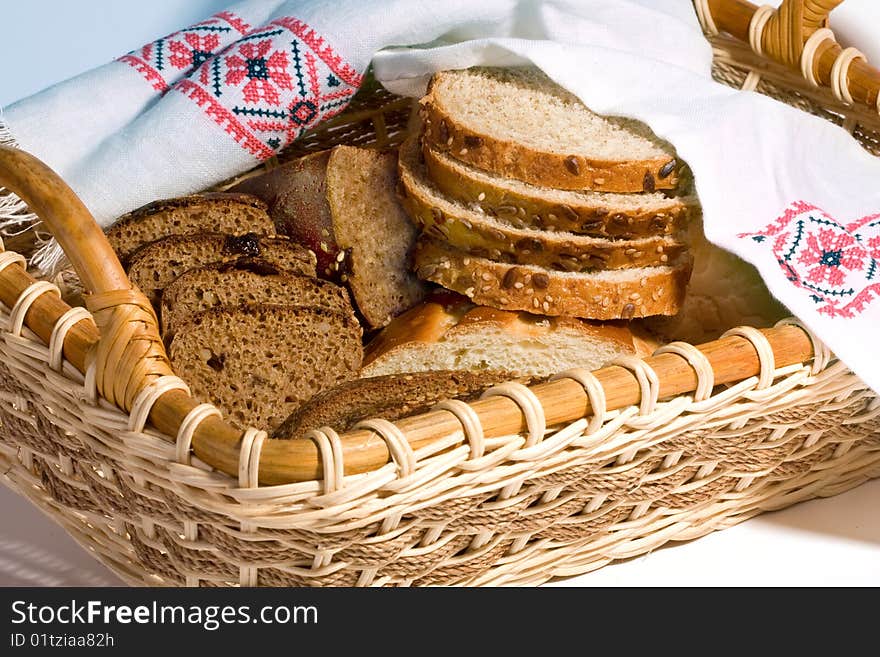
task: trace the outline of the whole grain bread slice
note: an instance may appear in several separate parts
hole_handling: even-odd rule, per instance
[[[190,386],[194,396],[219,407],[228,421],[237,427],[253,426],[271,432],[301,404],[316,394],[357,376],[362,357],[361,326],[349,315],[325,309],[290,305],[246,304],[238,307],[227,306],[217,307],[194,314],[179,325],[169,348],[169,355],[173,368]]]
[[[505,310],[523,310],[550,316],[567,315],[598,320],[627,319],[657,315],[671,315],[677,313],[683,302],[692,265],[690,254],[685,254],[676,261],[663,266],[583,273],[554,271],[528,265],[511,265],[471,256],[441,241],[423,237],[418,242],[414,257],[417,273],[420,277],[467,296],[476,303]]]
[[[129,278],[157,307],[162,290],[183,273],[193,268],[210,264],[228,262],[242,257],[259,258],[276,267],[280,270],[314,276],[316,261],[314,253],[285,237],[263,237],[253,234],[237,236],[218,233],[200,233],[186,236],[174,235],[154,241],[140,248],[131,256],[128,269]]]
[[[266,204],[256,197],[248,194],[221,192],[213,192],[155,201],[133,211],[117,219],[105,232],[123,266],[137,249],[148,243],[170,235],[188,235],[201,232],[220,232],[232,234],[255,233],[265,235],[275,234],[274,224],[267,212]]]
[[[652,192],[658,189],[675,189],[679,174],[674,150],[670,144],[659,139],[645,124],[631,119],[601,116],[589,110],[579,99],[550,80],[543,72],[533,67],[499,68],[476,67],[462,70],[440,71],[433,76],[427,93],[421,100],[425,125],[424,138],[428,145],[485,171],[533,184],[561,189],[624,192]]]
[[[435,295],[397,318],[370,341],[365,351],[362,376],[377,376],[398,373],[437,370],[461,370],[470,371],[501,370],[511,374],[544,377],[575,367],[595,370],[618,355],[648,356],[658,345],[648,332],[632,322],[597,322],[568,317],[549,317],[523,312],[514,312],[476,305],[463,296],[446,293]]]
[[[289,304],[322,308],[352,315],[354,311],[347,292],[344,288],[331,282],[300,274],[288,273],[264,261],[256,259],[241,259],[235,261],[198,267],[185,272],[167,286],[162,293],[160,319],[163,337],[167,341],[172,338],[175,328],[190,315],[221,305],[234,306],[250,303]]]
[[[541,187],[491,174],[459,161],[445,153],[426,146],[421,153],[428,177],[442,194],[452,200],[456,200],[473,210],[480,211],[516,227],[552,230],[616,239],[628,239],[677,233],[687,228],[691,217],[699,212],[696,198],[691,196],[668,196],[662,192],[626,194],[609,192],[571,191]]]
[[[347,254],[347,281],[360,312],[371,327],[387,326],[391,319],[420,301],[425,293],[425,285],[411,272],[412,252],[417,232],[396,195],[398,153],[338,145],[331,153],[327,167],[327,198],[331,213],[335,239],[340,249]]]
[[[339,432],[351,430],[357,422],[368,418],[379,417],[392,421],[429,411],[433,405],[445,399],[471,400],[493,385],[512,380],[527,385],[535,380],[530,377],[516,377],[504,371],[464,371],[441,370],[387,375],[352,380],[318,394],[299,408],[276,429],[273,437],[291,439],[303,438],[308,430],[329,426]]]
[[[442,240],[468,253],[501,262],[535,265],[555,270],[581,272],[660,265],[679,257],[688,247],[680,236],[659,235],[629,240],[613,240],[571,233],[515,227],[506,222],[447,198],[432,184],[419,160],[419,147],[416,138],[411,138],[401,147],[399,168],[404,206],[426,234]]]

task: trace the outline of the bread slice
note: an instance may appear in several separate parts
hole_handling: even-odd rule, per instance
[[[234,186],[232,190],[258,197],[267,204],[269,213],[279,233],[289,237],[316,253],[318,275],[334,282],[340,282],[341,275],[345,274],[345,261],[337,259],[342,252],[336,242],[333,230],[333,223],[327,198],[326,172],[332,148],[294,159],[245,179]]]
[[[677,258],[688,248],[679,237],[661,235],[629,240],[611,240],[571,233],[515,227],[506,222],[448,199],[430,183],[423,166],[418,163],[419,146],[416,138],[411,138],[401,147],[399,168],[404,206],[426,234],[442,240],[468,253],[501,262],[535,265],[561,271],[581,272],[660,265]]]
[[[524,310],[551,316],[568,315],[585,318],[604,320],[676,314],[681,306],[691,269],[691,258],[687,253],[677,261],[664,266],[582,273],[553,271],[533,266],[504,264],[468,255],[442,242],[428,238],[420,238],[415,251],[416,272],[421,277],[467,296],[476,303],[507,310]]]
[[[129,279],[156,305],[164,288],[183,273],[193,268],[209,264],[227,262],[244,257],[260,258],[281,270],[315,276],[315,254],[285,237],[263,237],[253,234],[238,236],[215,233],[201,233],[187,236],[170,236],[150,243],[142,247],[131,256],[128,272]]]
[[[415,304],[424,296],[425,287],[411,272],[411,253],[417,232],[401,207],[395,193],[397,152],[342,146],[294,160],[239,184],[234,189],[258,195],[269,204],[270,214],[281,232],[316,252],[318,276],[347,284],[354,300],[366,323],[373,328],[384,326],[391,318]]]
[[[290,304],[322,308],[352,315],[354,311],[347,292],[344,288],[331,282],[300,274],[288,273],[264,261],[253,259],[242,259],[226,263],[210,265],[189,270],[170,283],[162,292],[160,319],[163,338],[170,340],[176,327],[191,314],[222,305],[236,306],[249,303]]]
[[[298,406],[318,393],[357,376],[362,357],[361,326],[349,315],[324,309],[289,305],[248,304],[237,307],[224,306],[193,314],[179,326],[169,348],[169,355],[173,368],[190,386],[195,397],[218,405],[226,419],[239,428],[253,426],[271,432]]]
[[[515,377],[508,372],[487,370],[474,372],[441,370],[412,373],[396,374],[352,380],[318,394],[294,412],[274,433],[275,438],[300,439],[309,430],[329,426],[339,432],[351,430],[357,422],[369,418],[379,417],[392,421],[427,412],[439,401],[453,398],[470,400],[493,385],[512,380],[528,385],[533,381],[531,377]]]
[[[660,139],[644,124],[635,120],[600,116],[591,111],[572,94],[560,87],[535,67],[507,68],[477,68],[443,71],[433,75],[427,94],[421,100],[425,127],[424,138],[428,145],[485,171],[533,184],[561,189],[624,192],[652,192],[658,189],[675,189],[679,175],[673,147]]]
[[[455,159],[448,154],[429,147],[423,149],[422,156],[428,177],[441,193],[473,210],[480,211],[516,227],[562,231],[599,237],[628,239],[677,233],[687,228],[690,217],[698,212],[696,197],[668,196],[660,192],[632,194],[569,191],[537,186],[485,172]]]
[[[625,354],[649,355],[656,346],[644,331],[637,336],[625,322],[609,323],[591,322],[570,317],[545,317],[528,313],[504,311],[476,305],[457,295],[434,297],[397,318],[369,343],[365,355],[362,376],[377,376],[395,373],[450,369],[471,371],[500,370],[519,375],[544,377],[575,367],[595,369],[617,356]]]
[[[119,218],[106,231],[107,237],[124,266],[134,251],[148,243],[170,235],[186,235],[202,232],[220,232],[232,234],[255,233],[265,235],[275,234],[275,227],[267,212],[266,204],[255,196],[236,193],[216,192],[155,201]]]
[[[327,196],[333,223],[335,239],[341,250],[348,254],[347,279],[353,296],[364,318],[371,327],[384,327],[397,315],[419,302],[425,294],[425,285],[411,273],[412,252],[417,232],[396,196],[397,172],[397,152],[338,146],[331,153],[327,167]]]

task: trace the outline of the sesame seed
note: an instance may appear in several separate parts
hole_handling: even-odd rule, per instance
[[[486,292],[490,291],[492,286],[490,285],[484,285],[483,287],[482,285],[481,291],[485,293]]]
[[[554,302],[553,301],[553,297],[549,295],[546,296],[546,301],[550,303]]]
[[[664,254],[660,256],[660,261],[664,263],[668,261],[668,256]]]
[[[524,286],[522,282],[516,281],[513,286],[516,289],[522,289]]]
[[[546,301],[544,301],[542,305],[542,307],[545,312],[549,311],[549,303]]]
[[[470,287],[465,290],[465,295],[469,297],[473,297],[475,291],[475,287]]]
[[[464,257],[462,263],[463,261],[463,265],[467,266],[469,265],[471,261],[470,258]]]
[[[541,305],[540,304],[537,298],[534,298],[533,297],[532,302],[533,307],[537,308]]]
[[[465,155],[468,153],[468,149],[466,148],[462,148],[460,151],[460,155]]]
[[[641,297],[639,293],[633,293],[629,295],[629,298],[632,300],[639,300]]]
[[[656,247],[656,252],[659,253],[663,253],[664,249],[664,247],[663,246],[660,246]]]
[[[645,287],[647,283],[647,278],[642,277],[644,278],[640,279],[640,285],[641,287]]]
[[[488,272],[483,272],[481,275],[481,279],[484,281],[489,281],[493,279],[492,275]]]
[[[477,198],[478,198],[479,201],[481,201],[485,200],[486,196],[487,195],[483,192],[480,192]]]
[[[526,290],[526,294],[530,296],[534,295],[534,289],[532,288],[527,288]]]
[[[508,304],[509,303],[509,299],[505,297],[500,297],[499,300],[500,303],[504,305]]]
[[[337,254],[336,258],[337,262],[342,262],[345,258],[345,252],[343,251]]]
[[[629,248],[624,251],[625,255],[630,255],[630,256],[636,253],[636,249],[632,248]]]
[[[603,308],[607,308],[610,304],[611,301],[609,297],[605,296],[607,297],[604,297],[601,304]]]

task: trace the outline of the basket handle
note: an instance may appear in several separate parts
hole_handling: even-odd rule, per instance
[[[867,63],[863,56],[854,57],[852,52],[846,53],[835,41],[830,31],[816,33],[828,26],[830,12],[844,0],[783,0],[778,9],[758,7],[746,0],[693,0],[704,30],[709,34],[725,32],[739,40],[751,45],[756,52],[793,69],[799,70],[810,83],[834,88],[836,97],[845,103],[863,103],[880,112],[880,71]],[[750,33],[758,27],[760,38],[755,44],[755,35]]]
[[[157,318],[147,298],[131,285],[110,243],[83,203],[64,181],[44,163],[25,151],[8,147],[0,147],[0,185],[16,193],[41,219],[58,241],[86,288],[86,306],[93,315],[102,337],[91,355],[94,362],[98,392],[106,399],[128,412],[141,389],[154,379],[173,374],[159,334]]]

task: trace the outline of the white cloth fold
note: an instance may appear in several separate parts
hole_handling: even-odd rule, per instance
[[[733,90],[710,79],[711,53],[689,4],[676,0],[447,0],[442,3],[416,3],[394,0],[363,3],[352,0],[289,2],[250,1],[236,5],[237,15],[266,13],[266,21],[196,67],[181,69],[181,77],[162,95],[149,100],[143,89],[133,95],[129,121],[90,145],[68,150],[45,138],[43,126],[64,124],[62,110],[47,123],[40,110],[43,98],[61,108],[65,96],[81,94],[77,80],[8,107],[5,121],[18,142],[59,170],[101,223],[150,200],[200,190],[254,166],[312,126],[343,109],[372,59],[378,80],[395,93],[422,94],[429,75],[439,69],[532,62],[598,113],[640,118],[671,143],[693,170],[708,239],[758,267],[770,290],[874,390],[880,391],[880,360],[872,339],[880,318],[880,162],[835,125],[758,94]],[[157,49],[140,49],[147,66],[139,79],[122,62],[107,70],[106,87],[148,84]],[[111,104],[94,106],[97,125]],[[187,42],[179,33],[163,40],[164,45]]]

